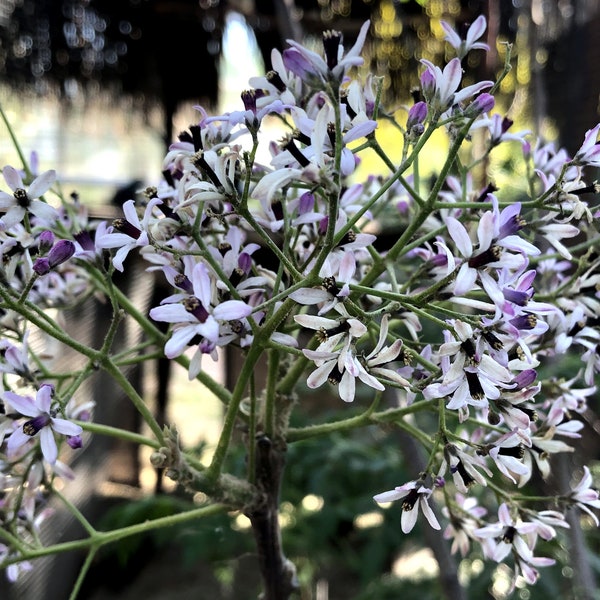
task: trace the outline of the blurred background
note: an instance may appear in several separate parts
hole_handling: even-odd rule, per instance
[[[455,25],[459,31],[483,13],[489,22],[485,37],[490,53],[475,52],[469,59],[470,77],[493,79],[503,69],[504,43],[513,43],[513,69],[503,82],[496,110],[508,113],[519,124],[558,142],[573,153],[581,144],[585,131],[597,123],[600,82],[600,9],[596,0],[0,0],[0,102],[26,155],[36,152],[40,170],[56,168],[64,193],[75,191],[94,214],[111,214],[114,204],[135,196],[137,189],[157,182],[165,150],[178,133],[197,120],[196,103],[215,113],[241,108],[239,96],[249,77],[270,69],[270,48],[284,49],[286,38],[317,44],[323,29],[339,29],[350,46],[366,18],[373,20],[366,52],[370,68],[384,78],[385,103],[393,108],[409,103],[420,72],[417,56],[440,62],[447,59],[441,19]],[[290,448],[282,510],[286,552],[298,566],[303,600],[432,599],[453,597],[439,579],[439,559],[429,547],[424,550],[400,534],[400,511],[376,511],[370,496],[415,476],[404,458],[415,450],[397,434],[368,429],[351,435],[300,443]],[[101,554],[80,597],[158,600],[163,598],[243,600],[256,597],[258,587],[247,520],[242,516],[222,518],[130,540]],[[101,527],[124,525],[170,513],[200,500],[164,486],[134,447],[93,439],[77,465],[82,477],[71,492],[75,502]],[[160,418],[191,424],[182,428],[184,443],[197,447],[199,456],[208,457],[219,429],[220,405],[207,391],[188,385],[185,375],[162,365],[164,377],[133,369],[130,377],[154,403]],[[16,586],[0,588],[1,598],[65,600],[82,556],[37,562],[33,571]],[[471,556],[456,565],[472,599],[506,597],[506,578],[500,571],[484,565],[479,556]],[[98,378],[83,390],[97,401],[96,420],[136,429],[139,425],[107,381]],[[546,597],[550,592],[570,599],[570,572],[559,567],[545,570],[545,577],[536,587],[516,591],[525,600]],[[102,308],[94,304],[74,311],[71,326],[93,345],[101,334]],[[141,266],[138,277],[122,283],[139,303],[152,306],[153,283],[143,278]],[[0,123],[0,166],[20,164],[7,130]],[[578,447],[579,464],[598,457],[598,448],[586,437]],[[142,334],[130,327],[122,331],[120,342],[126,348]],[[599,571],[598,538],[590,539],[590,562]],[[78,537],[77,527],[63,514],[65,537]],[[324,421],[340,407],[335,402],[317,414]],[[243,456],[232,455],[230,468],[243,470]],[[214,367],[214,376],[226,382],[232,374]],[[594,414],[589,416],[590,431],[598,424]],[[576,464],[568,462],[561,467],[571,471]]]

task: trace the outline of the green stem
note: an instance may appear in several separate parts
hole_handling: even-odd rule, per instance
[[[122,440],[131,442],[139,445],[157,449],[162,445],[157,441],[137,433],[118,428],[93,422],[81,421],[73,421],[77,424],[81,426],[84,430],[94,434],[118,438]]]
[[[413,148],[412,152],[402,163],[395,172],[377,191],[367,203],[348,220],[347,224],[339,230],[334,239],[334,244],[337,244],[357,223],[372,207],[395,183],[399,178],[411,165],[425,144],[437,128],[437,121],[432,121],[417,143]]]
[[[54,494],[65,504],[68,509],[75,517],[84,528],[89,535],[93,537],[96,533],[96,530],[84,516],[78,508],[64,495],[60,492],[53,486],[52,491],[53,495]]]
[[[0,117],[4,123],[7,129],[13,145],[16,151],[23,166],[23,169],[25,173],[27,178],[31,178],[32,174],[27,160],[26,160],[20,144],[4,110],[0,102]]]
[[[248,351],[225,414],[222,430],[210,464],[206,473],[206,480],[210,483],[216,482],[222,468],[228,449],[241,403],[247,384],[254,372],[255,366],[262,355],[271,335],[295,305],[294,301],[288,298],[282,304],[272,317],[265,322],[255,337],[253,342]]]
[[[69,600],[75,600],[79,594],[83,583],[91,566],[98,549],[98,547],[93,546],[90,547],[85,560],[79,571],[78,576],[74,584],[69,597]]]
[[[301,428],[289,428],[287,436],[287,442],[294,442],[315,437],[323,436],[340,431],[345,431],[369,425],[383,423],[396,422],[406,415],[430,409],[436,405],[436,400],[427,400],[429,401],[418,402],[406,407],[390,409],[378,412],[373,412],[369,410],[356,416],[333,422],[311,425]]]
[[[113,362],[109,357],[102,357],[102,364],[103,367],[123,390],[131,401],[144,420],[150,428],[158,441],[164,446],[164,441],[162,429],[156,420],[152,412],[146,404],[144,400],[127,378]]]
[[[96,531],[94,535],[84,539],[69,541],[41,548],[37,548],[24,551],[19,557],[6,561],[5,565],[16,563],[28,559],[34,559],[57,554],[94,547],[98,547],[117,542],[128,537],[158,529],[170,527],[197,519],[225,513],[231,510],[231,507],[221,504],[215,504],[146,521],[108,532]],[[0,528],[0,534],[4,533]]]
[[[468,133],[474,119],[470,119],[463,127],[454,140],[449,150],[447,158],[434,184],[426,201],[419,211],[410,222],[404,231],[386,254],[386,263],[395,262],[408,242],[421,226],[434,209],[436,200],[440,191],[455,160],[461,145]],[[366,275],[360,283],[369,288],[385,268],[379,265],[375,265]],[[407,162],[416,160],[415,149],[422,147],[422,136],[409,158],[408,157]],[[389,179],[395,181],[402,174],[403,170],[399,169],[395,175]],[[423,134],[425,137],[429,129]]]

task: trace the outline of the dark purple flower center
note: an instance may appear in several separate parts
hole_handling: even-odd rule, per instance
[[[272,70],[266,73],[266,77],[267,81],[273,85],[274,85],[277,90],[281,93],[286,90],[286,86],[279,74],[276,71]]]
[[[452,467],[451,470],[454,473],[458,473],[464,483],[465,487],[471,487],[475,483],[475,479],[467,472],[462,461],[459,461],[456,466]]]
[[[337,366],[338,365],[335,365],[330,373],[328,377],[328,381],[333,385],[336,385],[340,383],[342,378],[342,374]]]
[[[523,445],[519,444],[512,447],[503,447],[499,448],[499,454],[506,456],[511,456],[518,459],[522,459],[524,455],[524,450]]]
[[[329,70],[332,70],[338,63],[338,55],[339,47],[342,41],[342,36],[341,32],[333,30],[328,30],[323,33],[323,44],[326,61]]]
[[[468,359],[474,359],[476,355],[476,349],[473,340],[469,338],[461,343],[461,348],[465,354],[470,358]]]
[[[306,157],[296,145],[294,140],[295,139],[291,138],[285,142],[283,146],[283,149],[288,151],[296,160],[300,165],[302,167],[307,167],[310,163],[309,159]]]
[[[209,314],[202,304],[198,298],[194,296],[190,296],[190,297],[183,300],[183,305],[187,311],[194,315],[199,322],[203,323],[208,319]]]
[[[465,371],[465,374],[469,389],[470,394],[473,399],[478,400],[484,400],[485,396],[484,392],[479,379],[476,373]]]
[[[51,418],[47,413],[43,413],[26,422],[23,426],[23,432],[27,435],[32,437],[36,435],[39,431],[51,423]]]
[[[185,274],[179,273],[174,276],[173,280],[175,285],[179,288],[190,294],[193,292],[193,286],[189,278]]]
[[[84,251],[95,251],[95,246],[91,234],[88,230],[83,230],[74,234],[75,240],[80,244]]]
[[[487,265],[493,262],[498,261],[501,255],[501,247],[493,244],[490,248],[468,259],[468,265],[472,268],[476,269]]]
[[[492,349],[497,351],[502,350],[503,346],[502,342],[492,331],[488,330],[484,330],[482,333],[483,336]]]
[[[112,225],[114,229],[129,236],[134,239],[139,239],[139,238],[143,232],[124,218],[118,218],[112,221]]]
[[[530,297],[528,293],[521,291],[508,288],[503,288],[502,292],[505,299],[519,306],[525,306],[528,302]]]
[[[510,544],[513,542],[514,537],[516,533],[516,529],[514,527],[510,526],[506,528],[502,534],[501,539],[504,542]]]
[[[532,314],[526,314],[513,318],[508,322],[517,328],[517,329],[522,330],[529,330],[535,328],[537,321],[537,317]]]
[[[331,276],[323,279],[321,284],[324,289],[328,292],[333,295],[337,295],[341,288],[337,284],[335,277]]]
[[[414,489],[409,492],[407,496],[405,496],[402,502],[402,509],[406,511],[411,511],[414,507],[419,498],[418,490]]]
[[[30,204],[30,199],[26,191],[21,188],[17,188],[13,194],[15,199],[20,207],[24,208],[28,208]]]

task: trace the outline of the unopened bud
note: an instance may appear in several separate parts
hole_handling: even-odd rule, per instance
[[[472,102],[466,110],[465,113],[472,117],[488,112],[494,108],[495,102],[494,97],[490,94],[486,93],[482,93]]]
[[[54,243],[55,238],[53,233],[48,230],[44,230],[40,235],[38,240],[39,250],[40,254],[44,254],[49,251],[52,247]]]
[[[418,125],[422,125],[427,117],[428,112],[428,108],[426,102],[420,101],[413,105],[409,111],[407,121],[406,127],[407,131],[411,132],[414,126]]]
[[[75,252],[75,246],[73,242],[69,240],[59,240],[51,249],[48,254],[48,258],[51,269],[65,262],[71,258]]]

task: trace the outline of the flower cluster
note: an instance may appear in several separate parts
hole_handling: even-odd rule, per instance
[[[114,270],[127,272],[134,255],[146,261],[148,271],[168,284],[171,292],[149,311],[148,334],[167,358],[185,363],[190,379],[207,378],[201,367],[205,354],[218,361],[220,348],[236,348],[247,360],[227,405],[234,419],[262,356],[276,357],[286,376],[268,381],[251,429],[279,427],[278,435],[285,440],[287,419],[273,419],[277,398],[328,386],[346,403],[373,400],[363,424],[378,422],[377,403],[387,402],[386,422],[416,416],[430,460],[419,477],[373,497],[380,503],[401,500],[402,530],[408,534],[418,522],[418,511],[464,555],[477,543],[486,559],[513,564],[515,574],[531,584],[553,559],[535,555],[538,539],[550,540],[568,525],[561,510],[577,506],[594,518],[600,503],[588,467],[569,493],[548,498],[552,511],[526,500],[531,478],[548,479],[555,454],[572,451],[600,369],[600,259],[593,253],[598,244],[596,186],[588,180],[587,168],[599,166],[598,126],[590,130],[574,157],[524,131],[513,132],[510,116],[494,110],[493,81],[462,85],[467,54],[488,49],[480,40],[487,26],[482,16],[473,23],[464,40],[446,24],[446,39],[457,54],[443,68],[423,59],[419,97],[396,120],[392,145],[404,149],[398,165],[385,152],[379,116],[390,118],[379,103],[381,81],[359,70],[370,23],[363,24],[353,47],[346,52],[340,32],[325,32],[321,54],[292,41],[286,51],[272,53],[272,69],[242,93],[243,110],[212,116],[198,106],[199,121],[180,134],[164,158],[161,181],[143,190],[144,202],[126,201],[122,215],[108,223],[90,223],[76,198],[53,208],[42,199],[56,178],[51,170],[36,177],[7,166],[2,173],[11,192],[0,192],[1,317],[0,368],[3,374],[0,404],[1,524],[17,536],[15,513],[25,510],[30,530],[37,521],[36,489],[51,490],[52,477],[69,472],[59,460],[57,441],[79,448],[83,429],[72,421],[82,410],[68,403],[76,385],[54,389],[51,372],[27,345],[29,321],[58,336],[42,315],[45,307],[65,307],[93,292],[108,297],[115,307],[130,309],[108,282]],[[506,147],[524,163],[505,190],[492,181],[482,165]],[[438,130],[447,133],[451,143],[446,161],[425,180],[416,166]],[[362,176],[362,151],[374,149],[386,174]],[[551,370],[567,353],[576,364],[563,374]],[[276,139],[264,140],[264,123],[280,125]],[[0,544],[0,555],[13,564],[15,548]],[[142,348],[132,348],[131,361],[141,356]],[[168,324],[164,336],[152,323]],[[390,242],[384,235],[387,228],[397,233]],[[102,359],[109,361],[109,336]]]

